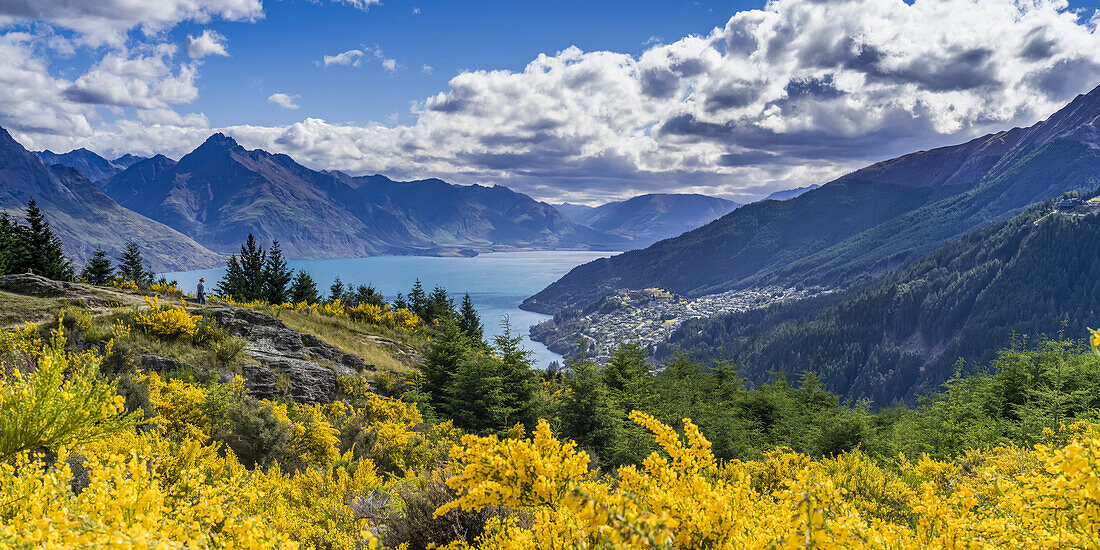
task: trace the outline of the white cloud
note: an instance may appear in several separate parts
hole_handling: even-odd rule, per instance
[[[202,34],[197,37],[189,35],[186,50],[189,56],[196,59],[212,55],[227,56],[229,55],[226,49],[226,38],[218,32],[207,29]]]
[[[197,98],[198,91],[195,85],[196,69],[194,65],[182,65],[174,69],[170,61],[176,50],[175,46],[168,44],[159,44],[147,55],[131,55],[127,52],[109,53],[65,89],[64,94],[67,99],[78,103],[147,109],[163,109],[172,104],[187,103]]]
[[[429,75],[433,74],[434,69],[431,65],[424,64],[421,69],[422,73]]]
[[[336,65],[353,66],[358,68],[365,54],[363,51],[358,49],[351,49],[335,55],[327,55],[323,56],[323,66]]]
[[[0,0],[0,14],[24,21],[38,20],[77,31],[88,44],[112,44],[120,46],[125,42],[125,32],[138,27],[148,35],[170,28],[183,21],[206,22],[216,17],[228,20],[254,20],[263,16],[261,0],[26,0]]]
[[[268,101],[277,105],[285,109],[295,110],[300,107],[294,101],[300,96],[293,96],[283,93],[275,93],[268,97]]]
[[[384,69],[390,72],[396,72],[397,68],[397,64],[396,60],[390,58],[382,59],[382,65]]]
[[[680,190],[743,197],[827,180],[858,166],[912,150],[957,142],[991,131],[1034,122],[1100,82],[1100,41],[1094,20],[1070,10],[1063,0],[832,0],[772,0],[763,9],[739,12],[709,33],[652,46],[639,56],[568,48],[554,55],[540,55],[521,71],[471,71],[452,77],[447,90],[416,103],[413,122],[402,126],[338,124],[310,118],[288,126],[236,126],[224,129],[247,146],[288,153],[310,166],[406,177],[440,176],[460,183],[499,182],[547,199],[600,200],[655,190]],[[213,132],[196,119],[183,126],[167,120],[155,128],[127,120],[103,123],[65,97],[66,81],[51,77],[40,62],[0,59],[0,81],[27,79],[43,90],[19,84],[17,110],[0,101],[6,122],[18,110],[23,134],[55,150],[82,146],[121,153],[138,142],[178,156]],[[160,98],[155,111],[189,94],[130,94]],[[20,53],[31,49],[26,43],[5,36],[0,46]],[[355,59],[387,60],[378,48],[363,48]],[[32,130],[38,126],[71,129],[74,137]],[[183,66],[155,78],[178,79],[186,73]]]
[[[333,0],[334,3],[346,5],[365,11],[371,6],[381,4],[381,0]]]

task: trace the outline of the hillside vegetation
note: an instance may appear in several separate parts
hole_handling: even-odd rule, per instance
[[[0,292],[5,302],[34,301],[56,321],[0,330],[0,546],[21,548],[132,547],[231,548],[525,548],[879,548],[1037,546],[1088,548],[1100,523],[1100,423],[1100,356],[1073,343],[1055,342],[1001,353],[985,373],[957,377],[915,409],[872,410],[844,404],[807,373],[794,385],[782,377],[751,388],[730,363],[699,364],[682,356],[654,374],[637,347],[621,346],[605,368],[583,359],[571,361],[572,377],[536,372],[508,334],[487,345],[458,315],[402,342],[424,353],[418,374],[384,385],[369,372],[340,375],[337,395],[324,402],[301,402],[293,390],[259,398],[242,375],[256,343],[230,335],[236,325],[219,323],[227,306],[181,307],[132,289],[84,287],[89,297],[67,297],[65,302]],[[298,327],[329,317],[319,309],[252,304],[239,310],[265,310]],[[354,326],[362,333],[397,334],[335,314],[319,335],[329,336]],[[152,351],[186,364],[167,368],[134,359]]]
[[[764,380],[773,369],[792,375],[806,370],[817,373],[828,387],[852,399],[867,398],[880,405],[911,400],[922,392],[932,391],[954,372],[956,362],[965,358],[964,371],[993,358],[997,351],[1045,335],[1081,335],[1100,313],[1100,216],[1049,215],[1053,204],[1046,202],[1010,220],[984,228],[942,248],[885,281],[845,292],[751,311],[684,323],[657,353],[666,358],[684,350],[702,359],[719,358],[735,361],[752,380]]]

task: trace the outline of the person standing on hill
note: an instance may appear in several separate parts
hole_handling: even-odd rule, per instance
[[[206,297],[204,283],[204,278],[200,278],[197,285],[197,300],[200,305],[206,305]]]

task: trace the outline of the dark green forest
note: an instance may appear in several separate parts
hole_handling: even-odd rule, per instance
[[[806,371],[817,374],[825,386],[849,399],[869,399],[878,405],[912,401],[922,392],[932,391],[958,368],[966,370],[992,359],[1002,349],[1046,335],[1083,336],[1087,325],[1098,323],[1100,304],[1100,216],[1074,217],[1048,214],[1054,201],[1047,201],[1010,220],[986,227],[943,247],[899,273],[879,283],[798,302],[778,304],[763,309],[684,323],[656,354],[665,360],[683,351],[703,360],[733,360],[751,381],[763,381],[774,371],[791,375]]]

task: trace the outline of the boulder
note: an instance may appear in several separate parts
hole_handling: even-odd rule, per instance
[[[368,365],[358,355],[348,354],[310,334],[302,334],[290,329],[274,317],[246,308],[223,307],[205,311],[204,315],[214,318],[230,335],[248,340],[246,351],[255,363],[246,365],[241,372],[250,393],[258,398],[273,398],[284,393],[278,386],[279,374],[284,372],[289,379],[289,394],[295,401],[306,403],[328,403],[333,401],[338,393],[337,376],[373,369],[373,365]]]
[[[104,306],[103,300],[89,291],[86,287],[75,283],[54,280],[34,274],[27,273],[25,274],[12,274],[0,276],[0,290],[31,296],[68,299],[82,302],[88,306]]]

